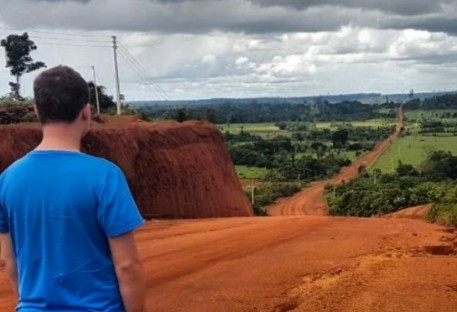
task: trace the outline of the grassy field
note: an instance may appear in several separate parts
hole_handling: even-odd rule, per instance
[[[253,167],[241,166],[235,166],[236,171],[240,179],[248,180],[252,179],[253,180],[258,180],[264,177],[267,172],[266,168]]]
[[[223,132],[228,131],[231,133],[236,134],[240,133],[243,129],[244,132],[254,133],[263,132],[280,132],[281,130],[276,126],[272,123],[247,123],[245,124],[220,124],[218,125],[219,129]]]
[[[405,116],[407,120],[411,122],[415,122],[416,120],[427,119],[440,119],[441,121],[446,120],[454,120],[455,122],[455,118],[441,118],[442,113],[450,113],[452,114],[457,113],[457,110],[449,109],[444,109],[442,110],[405,110]]]
[[[376,119],[372,119],[370,120],[362,121],[340,122],[322,122],[316,123],[316,127],[320,129],[325,128],[337,128],[339,124],[340,125],[345,124],[350,124],[355,127],[372,127],[374,128],[386,126],[392,126],[396,124],[396,120]]]
[[[389,148],[374,164],[369,167],[370,171],[376,168],[381,169],[383,173],[393,172],[397,166],[399,161],[405,164],[410,164],[417,167],[424,161],[429,152],[438,150],[449,151],[456,155],[457,155],[457,137],[453,136],[421,136],[410,136],[402,137],[393,142],[393,143]]]
[[[291,132],[285,130],[281,130],[273,123],[247,123],[245,124],[221,124],[217,125],[221,132],[225,132],[227,131],[233,134],[239,134],[242,130],[245,132],[260,136],[265,139],[273,138],[280,135],[284,136],[289,137],[291,136]]]

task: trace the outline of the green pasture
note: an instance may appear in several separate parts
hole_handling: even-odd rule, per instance
[[[280,135],[289,137],[291,136],[291,132],[284,130],[279,129],[274,123],[248,123],[244,124],[221,124],[217,125],[221,132],[226,133],[224,132],[229,132],[233,134],[238,134],[242,131],[255,135],[261,136],[262,138],[267,139],[273,138]]]
[[[440,150],[449,151],[455,155],[457,155],[457,137],[453,136],[425,136],[415,135],[413,136],[409,136],[401,137],[394,141],[390,147],[380,157],[375,163],[370,166],[370,172],[374,169],[381,169],[383,173],[389,173],[394,171],[400,161],[405,164],[410,164],[418,168],[426,158],[429,152]]]
[[[240,166],[236,165],[235,168],[239,178],[241,179],[248,180],[252,179],[253,180],[257,180],[261,179],[265,176],[269,169],[256,167]]]
[[[362,121],[358,121],[336,122],[320,122],[316,123],[316,127],[319,129],[327,128],[334,129],[338,127],[347,124],[353,125],[351,126],[356,127],[369,127],[376,128],[381,127],[392,126],[396,124],[396,120],[380,119],[369,119],[371,120]]]
[[[423,119],[427,119],[429,120],[434,119],[438,119],[442,121],[450,120],[454,120],[455,122],[455,118],[449,117],[451,118],[443,118],[441,117],[443,113],[450,113],[452,114],[457,113],[457,110],[451,109],[443,109],[439,110],[405,110],[405,114],[406,120],[412,122],[419,121]]]
[[[229,131],[230,133],[237,134],[241,132],[242,131],[251,133],[266,132],[280,132],[281,130],[273,123],[247,123],[245,124],[220,124],[218,125],[219,129],[223,132]]]

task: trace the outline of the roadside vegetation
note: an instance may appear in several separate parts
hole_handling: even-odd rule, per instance
[[[335,187],[327,187],[326,192],[326,198],[329,204],[331,215],[349,215],[366,217],[388,213],[420,204],[434,203],[428,216],[429,220],[443,223],[457,227],[457,171],[457,98],[457,94],[448,94],[442,96],[421,100],[411,100],[405,104],[405,129],[401,135],[377,161],[367,170],[361,168],[361,174],[358,179]]]

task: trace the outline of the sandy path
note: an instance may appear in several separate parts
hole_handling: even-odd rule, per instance
[[[343,168],[337,176],[331,179],[314,183],[309,187],[289,198],[281,199],[275,204],[269,207],[268,208],[268,214],[272,216],[289,216],[312,215],[327,215],[328,209],[323,197],[325,185],[332,185],[340,183],[345,180],[350,180],[354,178],[358,175],[358,168],[362,165],[367,166],[373,162],[390,146],[391,142],[397,138],[403,125],[403,112],[400,108],[398,122],[395,132],[385,140],[378,145],[373,151],[355,161],[351,166]]]

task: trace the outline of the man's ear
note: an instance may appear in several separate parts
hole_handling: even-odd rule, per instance
[[[83,107],[83,108],[81,112],[81,116],[82,120],[86,121],[91,119],[91,108],[89,103]]]

